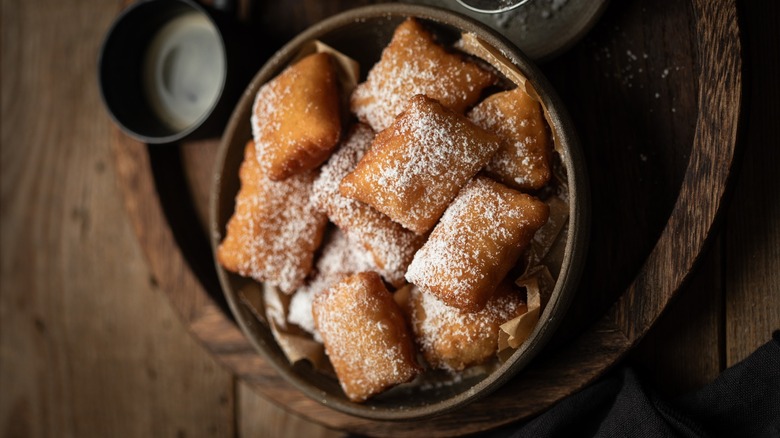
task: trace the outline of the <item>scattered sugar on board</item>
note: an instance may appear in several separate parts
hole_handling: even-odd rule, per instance
[[[659,67],[657,62],[649,62],[650,56],[647,52],[642,52],[641,57],[634,49],[626,48],[625,57],[617,56],[613,59],[610,47],[621,47],[633,42],[619,26],[615,26],[611,35],[608,36],[603,46],[596,48],[594,56],[595,61],[603,61],[606,65],[602,69],[605,78],[615,78],[629,88],[634,88],[634,80],[639,79],[638,89],[645,89],[645,82],[653,82],[649,75],[658,75],[661,79],[668,80],[672,72],[681,71],[683,67],[676,65]],[[648,90],[655,99],[659,99],[662,93]],[[653,113],[653,107],[648,111]]]

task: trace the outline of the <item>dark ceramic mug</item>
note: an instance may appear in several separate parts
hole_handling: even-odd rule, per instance
[[[211,8],[190,0],[143,0],[135,3],[122,12],[108,32],[102,47],[98,64],[98,80],[103,101],[112,118],[124,132],[145,143],[171,143],[186,138],[191,139],[220,135],[231,112],[242,91],[263,60],[262,50],[252,46],[254,39],[232,13],[232,2],[215,2]]]

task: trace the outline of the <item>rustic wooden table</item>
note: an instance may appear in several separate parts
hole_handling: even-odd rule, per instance
[[[251,387],[220,366],[184,329],[145,260],[120,198],[111,148],[115,133],[101,104],[95,80],[97,50],[104,34],[117,12],[120,2],[39,1],[2,0],[1,19],[0,210],[2,222],[0,272],[0,433],[4,436],[225,436],[229,435],[300,436],[339,436],[344,434],[303,420],[257,394]],[[661,392],[671,396],[700,387],[768,340],[773,330],[780,329],[780,127],[780,87],[779,7],[769,0],[740,3],[744,58],[743,122],[727,205],[721,213],[719,227],[683,289],[648,334],[626,359]],[[305,21],[306,14],[318,15],[320,2],[311,1],[294,22]]]

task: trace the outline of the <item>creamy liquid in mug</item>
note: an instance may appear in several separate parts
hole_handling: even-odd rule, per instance
[[[199,120],[215,103],[219,96],[225,76],[225,58],[222,48],[220,35],[208,18],[198,13],[187,13],[172,20],[160,29],[153,38],[145,56],[143,73],[144,89],[146,96],[157,116],[172,128],[178,130],[186,128]]]

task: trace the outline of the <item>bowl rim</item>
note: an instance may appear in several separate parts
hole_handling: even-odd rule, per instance
[[[558,327],[573,298],[584,266],[590,223],[590,192],[584,156],[572,122],[561,100],[551,85],[532,61],[507,39],[484,24],[456,12],[436,7],[393,3],[386,3],[350,9],[315,24],[288,42],[267,61],[250,82],[232,114],[219,145],[210,194],[209,217],[210,242],[219,281],[232,313],[242,331],[253,346],[288,383],[323,405],[354,416],[375,420],[409,421],[422,419],[454,410],[490,393],[505,383],[521,370],[539,353]],[[328,394],[307,381],[295,372],[287,360],[270,353],[250,329],[227,273],[216,260],[216,250],[224,233],[224,224],[218,223],[220,201],[222,197],[222,176],[230,145],[236,143],[233,135],[240,123],[248,123],[242,115],[247,107],[251,108],[257,90],[294,57],[305,43],[317,39],[342,26],[368,19],[406,17],[410,16],[477,35],[482,41],[495,48],[520,69],[537,91],[539,98],[548,110],[548,122],[564,152],[561,157],[566,168],[569,191],[569,217],[568,236],[560,272],[550,298],[529,338],[501,365],[470,388],[452,397],[426,405],[410,407],[382,408],[356,403]]]

